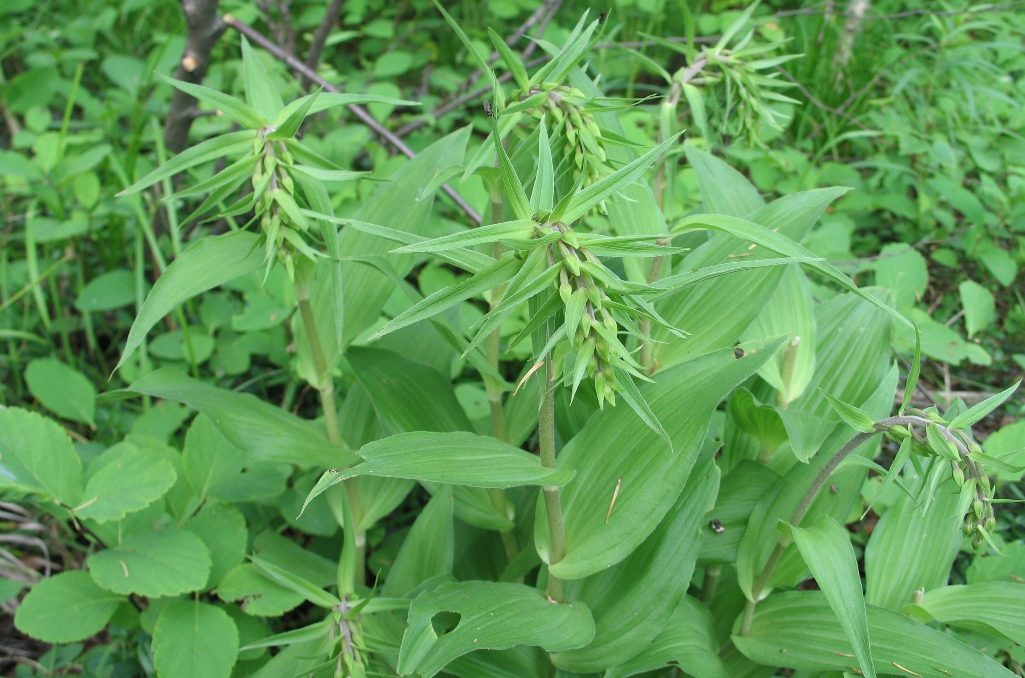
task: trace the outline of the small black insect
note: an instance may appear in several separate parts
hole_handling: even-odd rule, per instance
[[[719,519],[712,519],[709,524],[710,529],[712,529],[715,533],[720,534],[725,533],[725,528]]]
[[[491,100],[486,100],[483,102],[484,110],[487,116],[492,117],[494,112],[493,107]]]
[[[738,346],[739,347],[735,347],[733,352],[735,359],[739,360],[739,359],[743,358],[746,354],[744,350]]]
[[[603,9],[600,13],[598,19],[598,24],[603,25],[607,19],[608,15],[608,9]]]

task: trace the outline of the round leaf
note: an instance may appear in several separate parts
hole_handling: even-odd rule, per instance
[[[48,409],[65,419],[94,425],[96,391],[91,382],[78,371],[62,362],[48,358],[31,361],[26,369],[25,376],[30,392]]]
[[[163,609],[159,617],[153,635],[153,646],[156,668],[161,678],[226,678],[230,676],[238,655],[239,641],[238,631],[234,622],[225,611],[211,605],[190,600],[174,602]]]
[[[177,475],[171,462],[150,451],[140,449],[128,443],[123,443],[114,446],[99,456],[90,466],[91,476],[87,483],[80,506],[75,512],[82,518],[92,518],[101,523],[122,518],[126,515],[144,508],[164,495],[176,483]]]
[[[88,559],[88,565],[94,579],[100,586],[115,592],[125,594],[133,593],[148,597],[172,596],[201,589],[207,581],[211,567],[210,553],[203,541],[195,534],[173,528],[144,532],[125,540],[121,545],[92,554]]]
[[[55,575],[36,584],[22,602],[15,616],[15,624],[19,630],[28,635],[48,643],[67,643],[83,640],[97,633],[103,629],[123,599],[97,586],[87,572],[81,571],[70,571]]]

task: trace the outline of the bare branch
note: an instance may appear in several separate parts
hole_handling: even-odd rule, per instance
[[[321,58],[326,41],[344,5],[344,0],[332,0],[321,22],[313,34],[313,39],[306,58],[305,65],[312,71],[316,71]],[[309,87],[310,83],[308,79],[304,77],[300,85],[305,89]]]

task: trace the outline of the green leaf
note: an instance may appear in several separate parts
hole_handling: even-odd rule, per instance
[[[140,449],[128,443],[121,443],[107,450],[89,465],[89,476],[80,505],[74,512],[81,518],[91,518],[100,523],[121,519],[128,514],[142,509],[162,497],[176,483],[177,475],[171,462],[152,451]]]
[[[911,402],[912,395],[917,385],[921,369],[921,333],[916,325],[914,329],[915,337],[915,346],[912,365],[909,370],[900,407],[898,413],[902,415],[907,407]]]
[[[54,422],[35,413],[18,408],[0,408],[0,488],[41,495],[44,500],[54,500],[68,507],[78,505],[82,494],[82,468],[80,458],[64,430]]]
[[[519,268],[522,262],[509,253],[482,271],[456,285],[439,290],[395,317],[373,336],[378,337],[428,318],[483,292],[491,289],[511,279]]]
[[[995,395],[988,398],[956,416],[949,424],[949,428],[954,429],[965,429],[973,425],[982,419],[1006,401],[1017,389],[1021,382],[1019,379],[1014,385]]]
[[[328,487],[348,478],[366,475],[381,477],[400,478],[485,488],[504,488],[528,485],[562,486],[574,477],[571,471],[551,469],[542,466],[538,457],[490,437],[460,432],[441,433],[415,432],[394,435],[365,445],[358,453],[366,462],[345,470],[327,472],[307,499],[307,502]]]
[[[499,34],[489,27],[488,34],[492,42],[515,81],[521,91],[526,92],[530,92],[530,82],[525,68],[520,57],[513,52]]]
[[[756,187],[743,175],[724,161],[707,152],[699,150],[691,142],[685,142],[684,147],[688,163],[694,168],[702,198],[703,207],[707,213],[745,217],[766,205]]]
[[[508,155],[499,133],[498,122],[496,118],[492,118],[491,123],[492,131],[491,138],[494,142],[499,165],[499,171],[505,191],[505,198],[509,203],[517,219],[526,220],[531,219],[533,213],[521,182],[514,166]]]
[[[533,235],[536,224],[531,220],[518,220],[482,226],[446,236],[424,241],[398,248],[392,252],[401,253],[427,252],[432,253],[496,242],[507,239],[528,239]]]
[[[638,180],[654,161],[673,145],[682,133],[682,132],[668,139],[633,161],[616,171],[604,177],[581,191],[565,198],[554,210],[551,220],[564,222],[569,224],[583,216],[602,201]]]
[[[46,407],[62,418],[84,423],[94,426],[96,391],[90,380],[77,370],[58,360],[47,358],[32,360],[25,371],[25,379],[31,393]]]
[[[605,672],[605,678],[622,678],[662,668],[668,665],[678,666],[686,674],[703,678],[730,678],[730,673],[718,655],[714,633],[715,619],[705,606],[690,596],[684,596],[682,603],[675,610],[663,629],[642,652],[629,660]]]
[[[232,504],[208,503],[185,524],[186,529],[200,537],[206,545],[210,553],[212,565],[207,581],[203,588],[208,589],[216,587],[230,571],[243,561],[249,537],[245,518],[241,511]]]
[[[602,671],[623,663],[646,648],[678,608],[691,578],[700,547],[702,518],[713,503],[718,489],[719,472],[713,461],[713,448],[708,446],[676,502],[656,529],[633,553],[613,567],[585,578],[565,582],[565,591],[568,599],[586,604],[593,614],[596,631],[594,640],[584,647],[553,654],[552,663],[562,670],[583,673]]]
[[[203,102],[208,104],[245,128],[256,130],[269,124],[268,119],[239,100],[221,92],[204,86],[171,78],[164,75],[157,74],[167,83]]]
[[[245,613],[249,615],[275,617],[280,616],[300,605],[303,601],[303,596],[281,585],[259,572],[253,564],[245,563],[236,567],[226,575],[216,589],[217,596],[227,602],[238,602]]]
[[[581,647],[594,637],[594,624],[589,610],[581,603],[553,604],[533,588],[516,584],[474,581],[445,584],[416,598],[409,609],[408,624],[399,650],[398,671],[402,675],[414,672],[426,678],[434,676],[453,660],[471,651],[483,649],[499,650],[521,645],[539,645],[552,652]],[[440,612],[453,612],[460,616],[458,625],[440,638],[432,626],[432,619]]]
[[[125,390],[183,403],[207,415],[225,438],[242,450],[261,460],[292,463],[301,466],[341,467],[352,463],[356,458],[350,451],[331,444],[326,438],[323,426],[301,418],[248,394],[238,393],[219,388],[191,378],[171,368],[162,368],[142,377]]]
[[[988,634],[1002,636],[1019,645],[1025,645],[1025,585],[1019,583],[993,581],[967,585],[944,586],[926,592],[922,600],[913,607],[925,612],[927,619],[919,619],[924,622],[932,620]],[[912,617],[918,616],[912,611]]]
[[[701,544],[700,563],[731,563],[736,560],[738,548],[756,504],[771,489],[779,486],[782,479],[780,475],[763,464],[745,458],[723,477],[714,506],[708,514],[710,521],[702,524],[701,528],[704,538]],[[710,519],[718,520],[721,532],[711,528]]]
[[[271,130],[265,137],[269,139],[289,139],[295,137],[303,121],[321,94],[321,89],[318,90],[300,100],[301,103],[293,108],[291,105],[281,112],[275,122],[276,129]]]
[[[820,390],[824,397],[829,401],[833,408],[847,424],[856,430],[861,432],[870,433],[875,431],[875,425],[871,418],[861,409],[840,401],[824,391]]]
[[[155,626],[152,644],[155,664],[161,678],[229,678],[237,658],[239,646],[239,635],[235,622],[222,609],[194,600],[174,601],[162,610]]]
[[[558,467],[564,470],[576,470],[577,476],[560,493],[565,522],[566,558],[551,566],[551,573],[565,579],[580,578],[609,567],[625,558],[651,533],[679,496],[695,461],[714,409],[726,394],[757,371],[779,345],[779,340],[758,348],[738,361],[730,349],[713,353],[661,373],[657,382],[640,389],[655,416],[662,422],[673,443],[673,454],[663,440],[632,412],[623,408],[609,408],[593,415],[582,430],[559,452]],[[622,488],[608,524],[604,521],[617,482]],[[535,542],[547,527],[543,508],[535,525]],[[543,541],[537,545],[544,558],[548,551]]]
[[[22,633],[49,643],[70,643],[84,640],[102,631],[124,598],[113,594],[97,586],[87,572],[75,570],[56,574],[35,584],[18,607],[14,619],[15,625]]]
[[[325,609],[332,610],[340,604],[340,600],[335,596],[323,590],[319,587],[285,568],[281,567],[255,556],[250,558],[257,571],[282,586],[294,592],[308,601]]]
[[[243,130],[218,136],[195,145],[172,158],[130,186],[118,193],[116,197],[125,197],[139,192],[188,168],[223,157],[252,150],[253,141],[256,137],[256,132],[249,130]]]
[[[186,435],[182,458],[185,476],[195,496],[201,501],[213,497],[229,502],[258,500],[276,496],[283,492],[292,469],[289,464],[262,461],[252,458],[225,438],[206,415],[200,414],[193,421]]]
[[[549,212],[554,208],[554,189],[555,177],[551,144],[548,133],[545,114],[538,125],[539,135],[538,160],[537,169],[530,199],[530,208],[536,213],[540,211]]]
[[[742,653],[754,661],[773,666],[784,666],[811,671],[852,671],[857,660],[840,624],[822,593],[817,591],[795,591],[773,595],[758,604],[749,636],[732,636],[733,642]],[[868,605],[867,610],[869,632],[872,638],[873,659],[877,673],[904,675],[913,672],[924,678],[948,678],[952,675],[979,678],[1011,678],[1014,674],[989,657],[949,636],[892,611]]]
[[[381,592],[383,596],[406,597],[419,585],[433,577],[452,574],[455,538],[453,526],[453,515],[454,503],[451,490],[443,487],[428,503],[420,513],[398,551]]]
[[[257,54],[250,45],[247,39],[243,35],[242,40],[243,74],[244,78],[246,99],[249,105],[265,118],[273,121],[284,107],[278,88],[271,80]]]
[[[869,604],[896,610],[911,602],[918,589],[932,590],[945,584],[963,539],[960,528],[961,517],[958,513],[958,494],[952,481],[939,486],[935,499],[924,511],[911,496],[904,494],[882,514],[866,546],[864,560],[866,590],[865,597]],[[937,459],[934,463],[947,467],[947,461]]]
[[[170,527],[144,532],[127,539],[119,545],[91,554],[87,560],[90,572],[97,584],[116,593],[138,595],[152,598],[177,595],[202,589],[208,578],[211,567],[210,553],[201,539],[190,532]]]
[[[123,269],[114,269],[92,279],[85,286],[79,293],[75,301],[75,308],[82,312],[99,312],[112,310],[133,304],[135,300],[135,289],[134,274],[130,271]]]
[[[245,274],[262,269],[264,262],[263,252],[257,247],[259,239],[257,235],[244,231],[237,231],[222,236],[206,237],[189,246],[161,275],[143,304],[130,330],[126,345],[115,371],[120,368],[142,342],[149,330],[181,303],[199,294]]]
[[[838,619],[848,640],[853,647],[863,674],[874,678],[875,673],[870,642],[866,606],[862,591],[857,559],[846,530],[830,517],[826,516],[806,528],[791,526],[791,531],[796,544],[815,579]]]

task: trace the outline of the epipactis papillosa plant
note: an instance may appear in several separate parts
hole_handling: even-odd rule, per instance
[[[889,368],[888,342],[858,345],[904,319],[797,242],[841,190],[815,189],[766,204],[746,180],[712,155],[688,145],[685,154],[700,184],[704,209],[676,219],[672,194],[680,153],[675,107],[658,122],[660,144],[638,150],[615,118],[633,103],[606,97],[581,63],[602,32],[605,20],[581,20],[560,48],[542,42],[552,58],[532,75],[498,35],[490,36],[516,86],[507,93],[473,44],[441,6],[437,7],[494,86],[486,109],[492,134],[468,161],[462,161],[467,134],[457,132],[432,145],[380,191],[412,189],[420,201],[457,176],[482,178],[491,198],[490,224],[427,240],[398,218],[337,217],[324,183],[357,179],[295,139],[304,118],[334,105],[362,102],[409,103],[361,95],[313,94],[285,106],[253,50],[243,42],[246,102],[206,88],[173,82],[245,128],[198,144],[139,181],[126,194],[225,156],[228,167],[171,197],[172,201],[210,193],[193,216],[254,214],[255,230],[208,238],[185,251],[155,285],[132,330],[122,363],[161,317],[183,300],[247,272],[283,266],[297,298],[297,369],[321,394],[325,431],[278,409],[164,370],[143,377],[128,390],[183,402],[201,411],[221,434],[248,453],[325,471],[302,508],[323,500],[345,533],[334,583],[312,581],[299,556],[292,567],[253,549],[251,596],[284,591],[310,603],[313,624],[249,642],[242,651],[277,646],[279,654],[242,675],[550,675],[550,671],[617,676],[676,669],[700,676],[770,675],[778,666],[869,675],[1010,676],[992,659],[921,622],[982,623],[995,634],[1011,634],[1005,620],[957,616],[957,602],[983,596],[1020,599],[1018,588],[940,587],[917,593],[921,580],[897,574],[932,567],[937,553],[924,548],[899,564],[872,543],[916,538],[910,522],[877,528],[866,551],[866,592],[845,524],[856,504],[868,466],[906,493],[908,506],[947,528],[953,515],[977,548],[994,532],[995,486],[985,471],[1007,465],[982,453],[969,428],[1011,395],[1014,387],[974,407],[945,413],[908,407],[920,365],[917,351],[898,415],[889,417],[897,371]],[[452,384],[394,353],[351,344],[356,334],[342,323],[368,305],[376,320],[383,301],[343,283],[371,275],[411,298],[368,342],[425,321],[478,372],[491,404],[491,435],[439,420]],[[222,623],[214,596],[233,601],[226,579],[176,590],[196,613],[160,616],[153,637],[159,674],[179,678],[180,670],[161,650],[172,638],[209,636]],[[367,587],[367,531],[405,500],[416,480],[431,493],[383,580]],[[760,69],[747,12],[704,59],[729,78]],[[466,273],[460,281],[422,299],[404,283],[403,255],[427,255]],[[367,441],[343,437],[360,388],[387,431]],[[502,565],[489,576],[469,547],[453,565],[457,518],[472,528],[477,548],[495,550]],[[786,309],[813,308],[806,275],[845,291],[810,320]],[[450,311],[483,295],[489,309],[465,336],[448,318]],[[528,381],[537,382],[536,424],[516,427],[511,416]],[[90,587],[106,594],[161,597],[152,590],[112,583],[92,561]],[[874,463],[879,433],[900,445],[888,471]],[[334,381],[350,369],[357,374],[339,414]],[[805,352],[810,333],[834,321],[842,327]],[[502,357],[529,339],[532,358],[521,366]],[[690,251],[673,243],[702,231],[717,232]],[[358,237],[389,243],[385,250],[347,249]],[[88,520],[89,510],[69,500],[62,509]],[[689,349],[717,331],[723,337],[705,350]],[[792,591],[811,574],[820,591]],[[723,433],[710,427],[724,398]],[[185,525],[203,501],[196,498],[178,522]],[[691,107],[708,92],[686,90]],[[860,329],[843,331],[841,322],[857,317]],[[170,530],[155,530],[150,540],[170,539]],[[700,67],[683,85],[702,84]],[[586,424],[572,424],[570,414],[583,411]],[[774,114],[745,117],[750,127]]]

